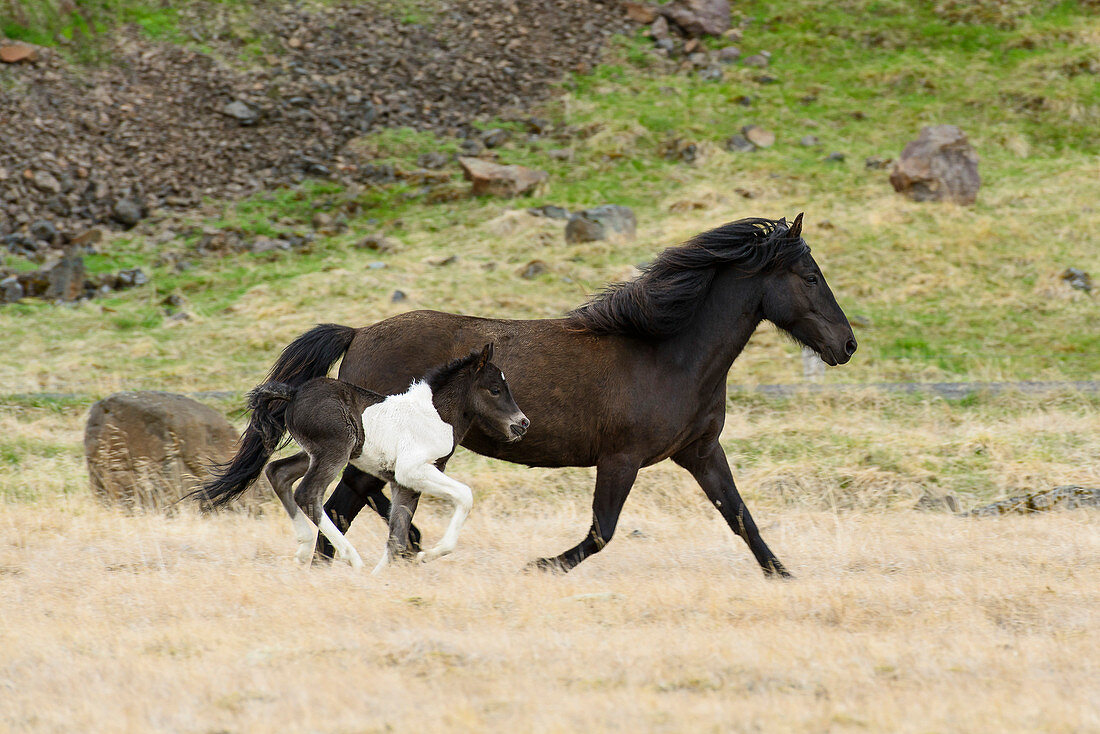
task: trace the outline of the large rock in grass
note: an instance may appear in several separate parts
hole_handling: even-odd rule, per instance
[[[636,218],[634,212],[628,207],[617,205],[602,205],[574,213],[568,221],[565,231],[565,238],[568,243],[579,243],[602,240],[633,239],[636,231]]]
[[[170,505],[198,487],[207,475],[207,467],[212,462],[223,462],[233,455],[238,434],[221,413],[186,397],[165,392],[139,391],[113,394],[93,405],[86,425],[84,447],[93,493],[106,503],[129,509],[158,509]]]
[[[677,25],[689,36],[696,37],[707,35],[719,36],[729,29],[731,25],[731,8],[728,0],[674,0],[674,2],[657,7],[656,11]]]
[[[548,179],[549,174],[544,171],[531,169],[517,165],[503,165],[472,157],[460,157],[458,161],[463,169],[466,178],[472,182],[471,193],[476,196],[485,194],[506,197],[514,197],[527,192]]]
[[[903,151],[890,176],[890,181],[895,190],[917,201],[937,201],[946,200],[965,205],[974,204],[980,184],[978,171],[978,156],[959,127],[951,125],[938,125],[923,128],[918,139],[909,143]]]

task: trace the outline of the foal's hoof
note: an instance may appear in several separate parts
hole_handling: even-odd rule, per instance
[[[541,558],[527,564],[524,570],[527,572],[540,572],[556,574],[565,574],[567,570],[558,558]]]
[[[785,568],[781,563],[775,561],[763,568],[765,578],[775,580],[793,580],[795,577],[789,572]]]

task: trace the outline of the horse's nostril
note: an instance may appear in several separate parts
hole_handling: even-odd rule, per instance
[[[526,430],[530,425],[530,420],[525,417],[519,421],[521,427]]]
[[[853,355],[857,349],[857,342],[853,339],[848,339],[845,345],[845,352],[849,357]]]

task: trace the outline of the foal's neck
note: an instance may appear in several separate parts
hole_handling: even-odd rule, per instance
[[[471,383],[475,377],[470,369],[462,369],[448,376],[431,387],[433,404],[441,419],[453,427],[457,441],[463,437],[473,421],[472,412],[469,408]]]

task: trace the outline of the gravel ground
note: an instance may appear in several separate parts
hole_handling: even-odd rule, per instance
[[[312,176],[357,178],[356,161],[340,154],[347,141],[377,127],[404,126],[462,136],[473,121],[511,110],[521,112],[550,93],[551,85],[569,71],[586,69],[596,62],[608,36],[631,28],[617,2],[592,0],[458,0],[443,3],[429,25],[404,23],[364,7],[342,5],[314,12],[292,7],[258,10],[251,23],[272,48],[247,70],[218,62],[239,53],[233,41],[208,41],[202,13],[191,13],[187,33],[205,42],[213,54],[149,40],[124,29],[110,42],[109,64],[96,68],[74,68],[47,49],[36,63],[0,65],[0,237],[28,239],[34,224],[49,223],[58,230],[55,247],[94,224],[128,228],[154,208],[188,209],[207,197],[230,197]]]

